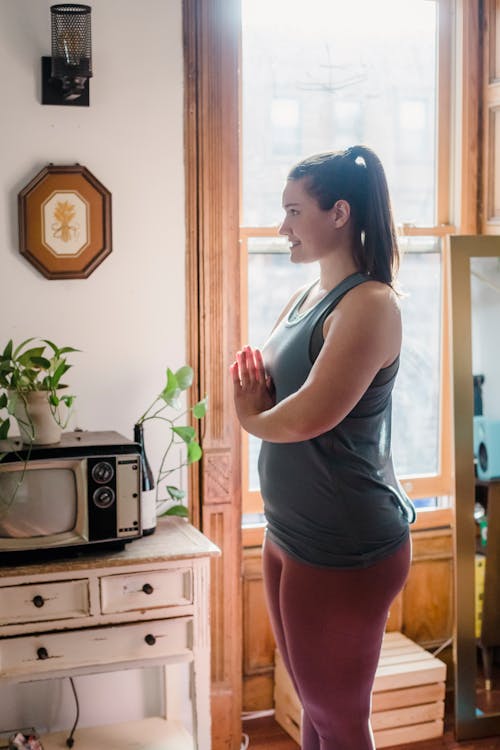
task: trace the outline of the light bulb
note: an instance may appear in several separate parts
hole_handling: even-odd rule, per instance
[[[65,30],[58,35],[58,46],[67,64],[73,66],[78,65],[84,52],[83,38],[80,32],[76,30]]]

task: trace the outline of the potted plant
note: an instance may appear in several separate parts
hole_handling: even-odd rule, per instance
[[[184,467],[200,460],[203,452],[196,437],[196,431],[193,426],[180,423],[181,418],[189,414],[197,420],[205,416],[208,402],[206,397],[187,409],[182,410],[181,394],[190,388],[193,382],[193,369],[186,364],[175,372],[168,368],[166,372],[166,381],[162,390],[134,425],[134,439],[141,445],[143,460],[143,492],[151,491],[156,486],[154,497],[154,516],[175,515],[188,517],[188,510],[182,502],[186,493],[181,489],[170,482],[171,475]],[[152,420],[164,422],[166,430],[166,445],[155,481],[147,460],[144,444],[144,425]],[[173,446],[180,444],[185,447],[184,456],[174,467],[166,463]],[[150,534],[154,529],[154,523],[150,520],[149,525]],[[147,532],[148,522],[145,518],[145,527]],[[178,412],[172,417],[171,411]]]
[[[62,431],[67,425],[74,396],[66,393],[67,386],[60,381],[71,366],[67,360],[67,355],[78,350],[68,346],[58,347],[52,341],[45,339],[38,339],[31,337],[15,347],[11,339],[0,356],[0,409],[6,409],[8,415],[0,421],[0,439],[7,439],[12,425],[11,417],[16,418],[23,443],[29,445],[56,443],[60,441]]]

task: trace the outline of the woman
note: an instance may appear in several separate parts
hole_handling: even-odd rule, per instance
[[[369,720],[372,689],[389,608],[407,578],[410,562],[409,524],[415,519],[414,509],[395,477],[391,456],[391,394],[398,368],[402,334],[400,310],[393,284],[399,256],[386,179],[379,158],[367,147],[355,146],[341,152],[320,154],[301,161],[290,171],[283,193],[284,220],[279,231],[288,238],[293,263],[319,262],[320,279],[295,294],[283,312],[262,352],[246,345],[231,366],[236,412],[243,428],[263,441],[258,465],[267,524],[263,556],[264,576],[269,612],[277,644],[303,706],[302,750],[371,750],[374,746]]]

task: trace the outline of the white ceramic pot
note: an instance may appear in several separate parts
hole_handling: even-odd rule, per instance
[[[18,424],[23,444],[43,445],[57,443],[61,441],[62,428],[55,422],[48,398],[49,394],[47,391],[31,391],[23,394],[24,398],[18,396],[14,415]]]

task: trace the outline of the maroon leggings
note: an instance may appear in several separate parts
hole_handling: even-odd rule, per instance
[[[392,555],[366,568],[358,569],[336,569],[316,566],[296,560],[267,538],[264,545],[263,560],[264,579],[269,612],[277,645],[303,707],[302,732],[302,750],[373,750],[374,746],[370,723],[371,693],[390,605],[405,583],[409,570],[412,544],[409,539]]]

